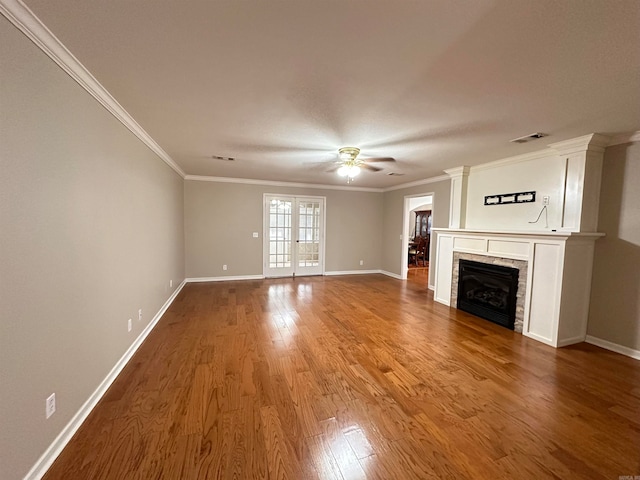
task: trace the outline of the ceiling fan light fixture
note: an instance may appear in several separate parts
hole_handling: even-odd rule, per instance
[[[360,149],[356,147],[343,147],[339,149],[339,156],[340,160],[345,161],[353,161],[359,155],[360,151]]]
[[[360,149],[356,147],[344,147],[339,149],[339,157],[341,165],[337,170],[337,174],[342,177],[347,177],[347,183],[350,183],[354,178],[360,174],[361,170],[360,166],[364,163],[356,158],[360,152]]]
[[[340,176],[344,177],[348,175],[349,173],[350,167],[343,165],[337,170],[337,174]]]

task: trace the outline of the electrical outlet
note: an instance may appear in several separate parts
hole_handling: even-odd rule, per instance
[[[259,237],[259,233],[257,232],[253,232],[253,238],[257,238]]]
[[[543,205],[549,205],[550,200],[550,196],[543,196]]]
[[[364,263],[364,261],[362,260],[359,261],[360,266],[362,266]]]
[[[225,272],[227,269],[227,265],[223,265],[222,268]]]
[[[56,404],[55,393],[53,393],[46,399],[45,404],[45,412],[47,420],[49,418],[55,413],[56,409]]]
[[[139,309],[138,312],[138,320],[141,321],[143,317],[142,310],[143,309]]]
[[[128,328],[128,332],[131,332],[132,328],[132,319],[130,319],[132,318],[128,319],[127,328]]]
[[[173,284],[172,278],[171,280],[170,278],[169,287],[172,288]]]

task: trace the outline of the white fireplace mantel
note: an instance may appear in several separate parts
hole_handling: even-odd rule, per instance
[[[561,232],[545,231],[538,232],[504,231],[480,231],[457,229],[433,228],[436,239],[435,277],[434,300],[447,305],[451,304],[452,280],[454,252],[458,252],[528,261],[523,324],[523,334],[551,346],[559,347],[584,341],[586,337],[594,246],[595,241],[604,234],[596,233]]]

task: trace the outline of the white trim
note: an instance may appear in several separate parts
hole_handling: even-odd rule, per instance
[[[573,150],[584,151],[588,149],[592,150],[603,149],[607,145],[613,144],[607,136],[595,133],[551,144],[545,149],[505,158],[469,167],[471,172],[475,172],[533,160],[552,157],[560,155],[564,155]],[[636,132],[636,134],[617,137],[621,139],[621,143],[637,136],[640,140],[640,132]]]
[[[380,270],[379,273],[399,280],[403,280],[403,278],[399,275],[388,271],[382,270]]]
[[[326,266],[326,229],[327,201],[326,196],[300,195],[269,193],[263,193],[263,203],[262,207],[263,223],[262,268],[262,273],[265,278],[296,276],[307,276],[324,275]],[[284,200],[290,200],[293,206],[291,225],[293,238],[291,240],[292,261],[289,268],[273,268],[269,266],[270,242],[271,242],[269,221],[270,217],[270,212],[269,199]],[[298,224],[300,220],[299,209],[299,202],[308,200],[315,201],[321,204],[320,246],[319,255],[321,261],[319,266],[311,267],[307,267],[298,265],[298,254],[295,250],[294,245],[294,238],[297,238]]]
[[[149,334],[153,329],[185,285],[187,280],[183,280],[173,293],[123,355],[95,390],[89,397],[41,456],[25,476],[23,480],[38,480],[42,478],[53,463],[94,408]]]
[[[411,227],[409,224],[410,212],[412,211],[410,203],[411,199],[416,198],[431,197],[431,207],[432,217],[434,210],[435,195],[434,191],[429,193],[419,193],[404,196],[403,211],[402,215],[403,223],[402,230],[400,268],[401,268],[400,278],[406,281],[408,273],[408,249],[409,230]],[[428,247],[431,248],[431,239]]]
[[[432,227],[432,231],[455,234],[464,234],[468,235],[472,234],[480,236],[495,235],[501,236],[505,235],[517,237],[525,236],[526,237],[540,238],[549,237],[558,237],[559,239],[563,239],[574,238],[572,239],[582,238],[586,239],[603,237],[607,234],[598,232],[576,232],[567,230],[567,231],[521,231],[469,229],[448,228],[438,227]]]
[[[621,354],[635,359],[640,361],[640,350],[635,349],[621,345],[605,340],[595,337],[587,335],[585,341],[587,343]]]
[[[556,348],[552,339],[550,339],[534,333],[525,331],[524,325],[523,328],[522,335],[552,347]]]
[[[352,270],[350,271],[327,271],[323,274],[326,276],[334,276],[347,275],[370,274],[379,274],[383,272],[380,270]]]
[[[344,190],[370,192],[382,193],[384,190],[380,188],[356,187],[336,185],[313,184],[309,183],[301,183],[282,181],[275,181],[254,179],[223,177],[192,175],[186,175],[184,180],[230,183],[257,185],[307,188],[333,190]]]
[[[594,151],[604,151],[605,147],[609,144],[611,138],[608,136],[596,133],[592,133],[590,134],[554,143],[547,146],[555,151],[560,155],[564,156],[589,150]]]
[[[0,12],[32,41],[74,80],[108,110],[111,114],[134,134],[168,165],[182,177],[184,178],[186,174],[175,162],[153,139],[62,43],[21,0],[0,0]]]
[[[408,271],[408,255],[409,247],[408,243],[409,237],[409,230],[410,206],[410,199],[415,197],[405,195],[403,200],[402,223],[400,252],[401,257],[400,260],[400,278],[404,280],[407,279]],[[416,265],[417,263],[417,254],[416,256]],[[433,196],[432,201],[433,203]]]
[[[566,346],[584,342],[585,340],[585,335],[580,335],[582,336],[578,336],[570,338],[559,340],[557,342],[557,347],[564,347]]]
[[[505,158],[473,166],[470,167],[470,172],[474,172],[501,167],[507,165],[515,164],[528,161],[550,157],[557,156],[557,152],[547,149]]]
[[[200,277],[186,278],[185,282],[189,283],[206,282],[234,281],[251,280],[260,280],[266,278],[262,275],[245,275],[243,276],[232,276],[210,277]]]
[[[281,277],[266,277],[262,275],[249,275],[245,276],[236,276],[214,277],[204,277],[186,278],[185,283],[208,282],[232,281],[243,280],[261,280],[269,278],[288,278],[291,276]],[[327,276],[356,275],[361,274],[382,274],[401,280],[403,279],[399,275],[389,272],[381,270],[353,270],[349,271],[327,271],[322,275]]]
[[[335,190],[359,191],[381,193],[433,183],[450,180],[450,178],[446,175],[439,176],[398,185],[384,188],[362,187],[355,187],[344,185],[336,185],[301,183],[282,181],[275,181],[255,179],[224,177],[193,175],[186,175],[185,180],[244,184],[307,188]]]
[[[407,188],[439,182],[451,180],[448,175],[441,175],[439,176],[433,177],[422,180],[420,180],[394,186],[383,188],[382,191],[387,192]]]
[[[634,132],[617,135],[611,138],[610,142],[609,142],[608,146],[612,146],[622,144],[628,143],[639,142],[640,140],[640,131],[636,131]]]

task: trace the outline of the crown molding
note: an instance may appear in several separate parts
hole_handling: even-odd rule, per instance
[[[470,167],[468,166],[461,166],[453,168],[444,170],[448,177],[452,178],[455,177],[459,177],[468,176],[470,172]]]
[[[478,171],[505,166],[506,165],[529,161],[577,152],[583,152],[587,150],[596,151],[604,151],[604,148],[612,144],[610,137],[595,133],[551,144],[549,144],[547,148],[524,154],[505,158],[471,167],[471,171]],[[620,143],[624,143],[635,136],[627,134],[626,136],[614,137],[620,139]],[[636,132],[638,141],[640,139],[640,132]]]
[[[496,168],[511,164],[515,164],[527,161],[535,160],[557,155],[557,153],[548,149],[540,150],[493,161],[471,167],[471,171],[480,171],[482,170]]]
[[[640,131],[636,131],[634,132],[626,133],[618,135],[612,137],[610,142],[609,142],[608,146],[612,146],[621,144],[639,142],[640,140]]]
[[[595,133],[547,145],[548,147],[556,151],[561,155],[583,152],[587,150],[603,152],[604,150],[610,143],[611,137]]]
[[[301,183],[282,181],[274,181],[255,179],[192,175],[186,175],[185,180],[228,183],[274,186],[336,190],[356,191],[380,193],[403,189],[405,188],[450,180],[449,176],[444,175],[384,188],[362,187],[356,187],[336,185]]]
[[[21,0],[0,0],[0,12],[72,78],[104,107],[169,166],[183,178],[187,175],[175,162],[132,117],[45,25],[40,20]]]
[[[382,188],[356,187],[345,186],[290,182],[240,178],[191,175],[186,175],[184,180],[201,181],[223,183],[228,183],[271,186],[292,187],[331,190],[342,190],[380,193],[384,191]]]
[[[407,183],[389,187],[382,189],[382,191],[386,192],[398,190],[412,187],[445,181],[449,181],[450,177],[447,175],[439,175],[441,176],[432,177],[427,179],[415,181]]]

